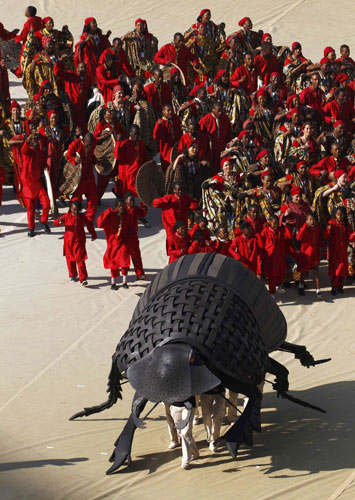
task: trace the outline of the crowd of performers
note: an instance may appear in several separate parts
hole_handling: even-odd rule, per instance
[[[184,32],[174,33],[172,42],[160,47],[144,19],[137,19],[130,32],[112,39],[110,32],[104,34],[93,17],[86,18],[80,40],[75,43],[68,27],[57,30],[51,17],[40,18],[33,6],[26,8],[27,20],[22,30],[9,31],[0,23],[0,40],[8,42],[9,54],[0,55],[0,197],[3,184],[12,185],[17,199],[27,209],[29,237],[35,236],[35,219],[38,212],[45,232],[49,233],[48,216],[51,211],[54,226],[65,226],[64,249],[70,280],[87,284],[85,227],[94,241],[97,236],[95,226],[104,231],[108,244],[102,263],[111,273],[111,289],[117,290],[117,278],[122,274],[122,288],[128,288],[127,276],[131,260],[138,280],[145,278],[138,237],[138,222],[147,225],[148,206],[137,202],[136,178],[140,167],[155,158],[150,168],[165,174],[165,192],[151,204],[161,210],[169,262],[191,253],[215,252],[238,259],[261,279],[267,278],[270,293],[274,296],[296,281],[299,295],[305,295],[304,280],[311,271],[315,281],[316,297],[322,299],[318,268],[321,257],[327,257],[332,295],[343,293],[344,279],[355,277],[355,139],[355,62],[351,59],[349,46],[325,47],[317,62],[313,62],[303,55],[301,43],[296,41],[287,46],[275,46],[270,34],[254,30],[250,17],[241,18],[233,33],[226,35],[224,24],[214,24],[209,8],[202,10],[195,23]],[[218,388],[209,394],[201,395],[202,414],[211,451],[215,448],[225,410],[223,391]],[[176,404],[167,409],[172,449],[182,442],[184,469],[199,455],[192,436],[192,421],[181,433],[173,425],[186,409]],[[23,110],[10,96],[7,62],[13,49],[20,58],[12,71],[21,79],[28,96]],[[116,199],[112,207],[97,214],[100,200],[111,181]],[[83,195],[87,199],[86,213],[81,212]],[[232,422],[236,417],[230,404],[228,417]],[[236,403],[237,395],[230,394],[230,401]]]

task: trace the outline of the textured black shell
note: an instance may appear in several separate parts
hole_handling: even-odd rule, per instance
[[[124,373],[129,365],[149,354],[155,346],[167,342],[182,341],[191,345],[201,352],[211,367],[236,379],[251,383],[259,382],[267,369],[267,353],[275,349],[286,337],[286,321],[280,310],[263,285],[247,268],[234,259],[211,253],[185,256],[169,265],[158,274],[138,302],[128,329],[121,339],[116,351],[116,358],[119,370]]]

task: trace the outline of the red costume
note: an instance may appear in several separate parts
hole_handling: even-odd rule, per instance
[[[155,125],[153,132],[153,139],[159,143],[159,148],[162,168],[166,170],[170,163],[171,154],[171,150],[175,143],[179,141],[181,137],[182,133],[181,128],[181,123],[178,117],[174,114],[171,120],[165,119],[164,117],[158,120]]]
[[[305,273],[314,268],[318,267],[320,259],[321,229],[319,225],[314,226],[312,227],[305,223],[300,229],[296,237],[297,240],[301,243],[301,247],[299,253],[298,269],[300,273]]]
[[[334,118],[335,121],[339,120],[343,121],[345,125],[348,132],[352,132],[354,129],[354,124],[352,120],[355,116],[355,112],[354,108],[353,103],[347,101],[341,106],[335,99],[327,104],[322,108],[325,114],[325,121],[327,124],[331,124]]]
[[[120,215],[112,208],[107,208],[97,219],[97,226],[104,229],[107,244],[107,248],[103,258],[104,269],[111,269],[111,275],[114,279],[119,276],[119,270],[121,267],[123,275],[127,275],[130,263],[130,255],[127,245],[127,241],[129,229],[128,223],[128,218],[126,214]]]
[[[188,254],[207,253],[214,252],[213,246],[209,244],[204,241],[199,242],[198,240],[194,240],[188,249]]]
[[[257,90],[257,80],[258,72],[256,68],[249,69],[244,64],[235,70],[231,77],[230,82],[232,86],[241,88],[245,91],[248,96]],[[244,77],[246,77],[242,83],[238,81]]]
[[[255,71],[259,74],[263,81],[264,85],[268,85],[270,81],[271,73],[278,73],[281,77],[282,73],[282,69],[280,64],[276,56],[272,55],[271,54],[267,59],[260,54],[254,57],[254,65]]]
[[[182,236],[176,232],[173,234],[168,235],[167,242],[167,254],[169,257],[169,264],[179,259],[183,255],[187,254],[188,249],[190,242],[190,238],[188,234]]]
[[[212,247],[213,251],[216,253],[226,256],[230,256],[230,252],[229,252],[232,242],[231,240],[224,240],[218,239],[214,241],[213,240]]]
[[[200,230],[198,223],[195,223],[191,229],[188,232],[189,235],[191,240],[193,241],[196,230]],[[206,229],[202,231],[202,237],[203,241],[209,240],[211,239],[211,235],[209,230],[206,227]]]
[[[285,227],[279,227],[275,230],[269,226],[264,228],[261,234],[263,245],[264,254],[263,261],[263,271],[269,280],[269,290],[272,295],[276,292],[276,287],[282,283],[285,273],[285,258],[286,252],[285,231]]]
[[[332,288],[343,289],[344,277],[349,275],[348,268],[348,255],[347,251],[349,243],[355,241],[355,233],[351,233],[350,226],[343,222],[339,222],[335,219],[331,219],[328,223],[324,236],[328,241],[328,259],[329,265],[328,270],[328,274],[332,279]]]
[[[86,226],[93,239],[96,239],[96,233],[92,222],[85,215],[80,213],[76,216],[70,212],[68,212],[53,221],[54,226],[60,226],[64,224],[65,228],[63,254],[66,258],[70,278],[71,277],[77,277],[77,267],[78,267],[80,283],[88,278],[85,262],[87,258],[86,247],[86,239],[84,226]]]
[[[138,218],[142,218],[146,216],[148,211],[148,207],[142,204],[140,207],[133,205],[132,207],[126,206],[126,212],[129,230],[128,231],[127,246],[131,257],[135,272],[138,278],[144,274],[143,266],[142,262],[140,249],[138,235]]]
[[[245,266],[251,270],[254,274],[259,275],[261,274],[261,259],[259,246],[257,238],[254,236],[246,237],[243,233],[233,240],[229,250],[230,255],[241,262]]]
[[[284,219],[286,223],[291,229],[294,227],[298,230],[305,224],[306,218],[312,211],[308,203],[301,199],[299,203],[287,202],[281,206],[281,214],[284,214],[288,209],[290,214],[286,215],[280,216],[285,218]]]
[[[166,65],[168,62],[172,62],[178,66],[182,71],[184,75],[186,82],[188,78],[187,71],[187,64],[189,60],[193,65],[197,66],[197,58],[190,50],[186,45],[182,45],[178,50],[172,43],[169,43],[160,48],[160,49],[155,55],[153,59],[156,64]]]
[[[104,50],[110,47],[109,39],[103,34],[99,28],[94,35],[89,36],[89,33],[83,32],[79,41],[75,47],[74,60],[76,67],[79,62],[85,61],[87,68],[87,73],[90,80],[90,84],[96,83],[96,69],[99,63],[100,56]],[[91,23],[95,18],[86,18],[84,27]]]
[[[337,159],[332,156],[329,156],[324,158],[310,168],[309,172],[312,176],[316,177],[320,177],[321,172],[325,170],[329,173],[333,172],[339,169],[346,172],[348,168],[351,164],[347,158],[341,158]],[[326,177],[325,182],[328,178]]]
[[[144,87],[145,95],[146,93],[147,100],[152,106],[156,113],[161,114],[162,110],[162,105],[167,104],[172,105],[172,97],[171,88],[169,84],[162,82],[158,88],[154,82],[152,82]]]
[[[31,32],[36,33],[34,32],[40,31],[43,27],[43,22],[41,18],[37,16],[32,16],[34,17],[29,17],[23,27],[22,31],[15,38],[15,42],[22,43],[20,58],[20,62],[23,55],[25,48],[28,35]],[[21,65],[19,66],[16,71],[16,75],[19,79],[22,75]]]
[[[112,91],[115,86],[119,85],[120,81],[117,76],[116,70],[114,67],[112,70],[108,69],[104,63],[97,65],[96,72],[96,78],[98,87],[102,94],[105,102],[106,103],[112,100]]]
[[[61,62],[57,62],[54,66],[53,71],[56,78],[62,79],[65,83],[65,91],[68,96],[72,107],[74,126],[80,126],[84,134],[87,129],[86,110],[86,106],[88,91],[91,86],[91,80],[87,73],[83,78],[78,73],[68,70],[63,70]]]
[[[99,59],[99,64],[103,64],[108,54],[111,54],[115,56],[116,62],[115,68],[118,76],[119,75],[125,74],[132,79],[135,75],[135,73],[127,58],[125,51],[120,48],[118,53],[110,48],[106,48],[102,53]]]
[[[29,229],[34,229],[35,225],[35,208],[36,200],[38,199],[42,206],[42,210],[41,223],[48,223],[48,216],[50,205],[49,199],[46,191],[42,183],[42,172],[46,165],[46,157],[39,147],[33,148],[26,140],[22,146],[21,151],[21,159],[22,161],[20,173],[20,182],[22,186],[21,195],[24,201],[27,211],[28,225]]]
[[[225,149],[226,145],[232,138],[231,127],[231,123],[226,113],[223,112],[218,119],[211,113],[208,114],[200,120],[200,127],[202,131],[208,134],[212,143],[212,163],[211,165],[213,173],[218,173],[220,166],[220,154]]]
[[[82,165],[81,176],[79,184],[72,196],[71,201],[82,201],[82,196],[85,195],[87,199],[87,208],[86,215],[89,220],[93,221],[96,213],[98,201],[95,180],[93,172],[93,166],[96,161],[94,150],[96,145],[95,141],[87,152],[85,148],[84,144],[81,138],[76,139],[69,145],[67,155],[67,160],[71,162],[74,166],[77,158],[76,153],[78,153],[80,157]]]
[[[183,193],[179,198],[176,194],[168,194],[160,198],[153,199],[153,207],[162,209],[162,222],[168,236],[172,233],[174,225],[178,220],[183,221],[187,226],[189,210],[196,210],[199,204],[188,195]]]
[[[121,141],[117,141],[116,144],[114,154],[117,160],[119,179],[116,187],[117,193],[121,196],[128,192],[133,192],[137,197],[136,186],[136,178],[139,167],[150,160],[150,159],[143,141],[139,139],[135,141],[131,139],[126,139]]]
[[[199,147],[199,154],[198,154],[200,161],[209,161],[211,152],[210,147],[210,142],[209,137],[205,132],[200,132],[196,138],[192,137],[189,133],[185,133],[181,136],[178,147],[178,152],[181,153],[185,148],[188,149],[192,143],[196,142]]]
[[[310,86],[303,89],[299,96],[300,98],[300,104],[303,106],[309,106],[321,113],[323,117],[323,111],[322,109],[326,101],[325,93],[320,87],[315,90]]]

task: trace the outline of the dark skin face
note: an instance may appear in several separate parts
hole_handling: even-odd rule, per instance
[[[325,74],[329,73],[330,69],[330,63],[328,62],[322,65],[321,66],[321,72],[322,70],[323,74]]]
[[[135,28],[138,33],[138,34],[143,35],[145,32],[145,24],[143,23],[137,23],[135,26]]]
[[[154,73],[154,82],[156,86],[160,86],[163,80],[163,74],[161,70],[155,70]]]
[[[223,85],[228,86],[229,84],[229,77],[227,73],[226,73],[221,76],[220,80]]]
[[[267,46],[262,49],[262,55],[266,58],[270,57],[272,53],[272,47]]]
[[[270,219],[268,222],[270,227],[274,230],[275,230],[279,227],[279,223],[278,219]]]
[[[54,23],[52,19],[50,19],[45,25],[46,28],[48,32],[51,32],[52,31],[54,27]]]
[[[272,177],[269,175],[265,176],[264,176],[262,180],[263,187],[268,190],[272,189],[273,183]]]
[[[350,51],[349,51],[348,47],[343,47],[341,51],[341,55],[343,59],[348,59],[350,55]]]
[[[172,107],[170,106],[165,106],[162,110],[162,114],[164,118],[169,119],[169,120],[172,119],[173,113]]]
[[[197,135],[197,128],[195,124],[189,124],[188,127],[188,132],[192,137],[196,137]]]
[[[125,208],[125,204],[123,202],[119,202],[116,207],[116,210],[119,215],[122,215],[124,212]]]
[[[244,28],[248,29],[246,30],[251,30],[253,26],[253,25],[250,19],[248,19],[244,24]]]
[[[182,191],[181,186],[177,185],[175,185],[173,190],[174,194],[179,198],[181,197],[182,193]]]
[[[182,46],[184,42],[183,37],[182,38],[179,34],[178,36],[174,37],[174,43],[177,48],[181,48],[181,46]]]
[[[211,18],[211,14],[210,11],[208,11],[204,13],[201,19],[202,19],[202,22],[209,22]]]
[[[125,202],[128,207],[133,207],[135,203],[135,201],[134,196],[130,196],[126,198]]]
[[[119,52],[122,47],[122,41],[119,39],[118,39],[114,41],[112,45],[112,49],[116,52]]]
[[[11,117],[13,121],[18,122],[20,118],[21,114],[21,110],[17,108],[13,108],[11,112]]]
[[[341,124],[336,127],[335,126],[334,132],[336,137],[343,137],[345,135],[346,131],[345,126],[344,124]]]
[[[204,35],[206,34],[207,30],[205,24],[202,24],[198,29],[199,34],[203,36]]]
[[[203,87],[198,90],[196,94],[197,98],[202,101],[205,101],[207,97],[207,92],[205,88]]]
[[[130,130],[130,138],[135,141],[137,141],[139,138],[139,134],[135,127],[134,129],[133,126]]]
[[[141,97],[143,90],[143,88],[141,84],[139,83],[135,83],[132,89],[132,96],[136,98],[137,98]]]
[[[92,139],[90,137],[86,136],[85,136],[83,140],[84,145],[86,150],[89,150],[92,145]]]
[[[244,58],[244,62],[245,66],[249,67],[247,68],[252,68],[253,66],[253,57],[251,55],[247,54]]]
[[[279,75],[275,75],[269,80],[271,81],[271,85],[276,88],[277,87],[278,87],[280,79]]]
[[[70,208],[71,213],[75,216],[75,217],[79,215],[80,212],[78,208],[75,204],[72,204]]]
[[[218,230],[218,238],[222,239],[223,240],[227,240],[228,238],[228,233],[227,229],[223,227]]]
[[[213,114],[216,118],[220,118],[220,117],[222,113],[222,107],[220,106],[215,106],[212,108],[212,112]]]
[[[80,62],[77,67],[77,72],[79,75],[80,76],[84,77],[86,73],[86,64],[84,62]]]
[[[311,215],[308,215],[306,219],[306,222],[308,226],[312,227],[316,226],[316,222],[315,218]]]
[[[298,173],[300,177],[304,177],[306,174],[306,167],[307,166],[303,165],[298,168]]]
[[[104,119],[107,121],[111,121],[112,115],[111,111],[110,109],[106,109],[104,115]]]
[[[245,237],[250,238],[252,234],[252,229],[250,227],[246,227],[242,229],[242,232]]]
[[[313,89],[317,89],[319,86],[320,81],[319,76],[318,74],[314,74],[313,76],[312,74],[311,80],[311,84]]]
[[[336,100],[340,105],[344,105],[346,103],[347,99],[347,93],[345,92],[341,92],[337,95]]]
[[[57,116],[54,112],[54,114],[52,114],[49,120],[49,123],[51,127],[56,127],[58,123],[58,114]]]
[[[270,162],[270,157],[267,153],[266,155],[262,157],[261,162],[261,164],[263,168],[267,168],[269,166]]]
[[[186,235],[187,229],[185,225],[183,225],[179,227],[176,231],[179,235],[183,237],[184,236]]]
[[[200,221],[198,224],[199,229],[203,230],[202,231],[206,230],[207,226],[207,225],[205,221]]]
[[[90,30],[91,32],[95,32],[97,29],[97,24],[96,20],[93,20],[90,24]]]
[[[345,217],[343,212],[339,210],[337,210],[335,216],[337,221],[339,222],[343,222],[345,221]]]
[[[248,215],[251,219],[255,220],[258,216],[258,212],[256,208],[253,207],[248,210]]]
[[[51,40],[47,42],[44,48],[44,50],[48,55],[52,55],[54,52],[54,47],[53,40],[52,42]]]
[[[291,118],[291,123],[295,126],[299,125],[300,121],[300,117],[298,113],[294,113]]]
[[[338,159],[340,156],[340,148],[338,144],[332,144],[331,149],[331,153],[334,158]]]

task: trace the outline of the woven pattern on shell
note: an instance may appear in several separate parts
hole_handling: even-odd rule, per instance
[[[187,279],[178,283],[173,283],[153,298],[131,324],[118,345],[116,354],[119,368],[122,373],[130,364],[142,358],[152,351],[155,346],[168,339],[186,342],[196,348],[207,360],[210,370],[214,368],[239,380],[252,383],[264,376],[266,367],[267,355],[256,320],[246,304],[238,296],[228,289],[212,281]]]

